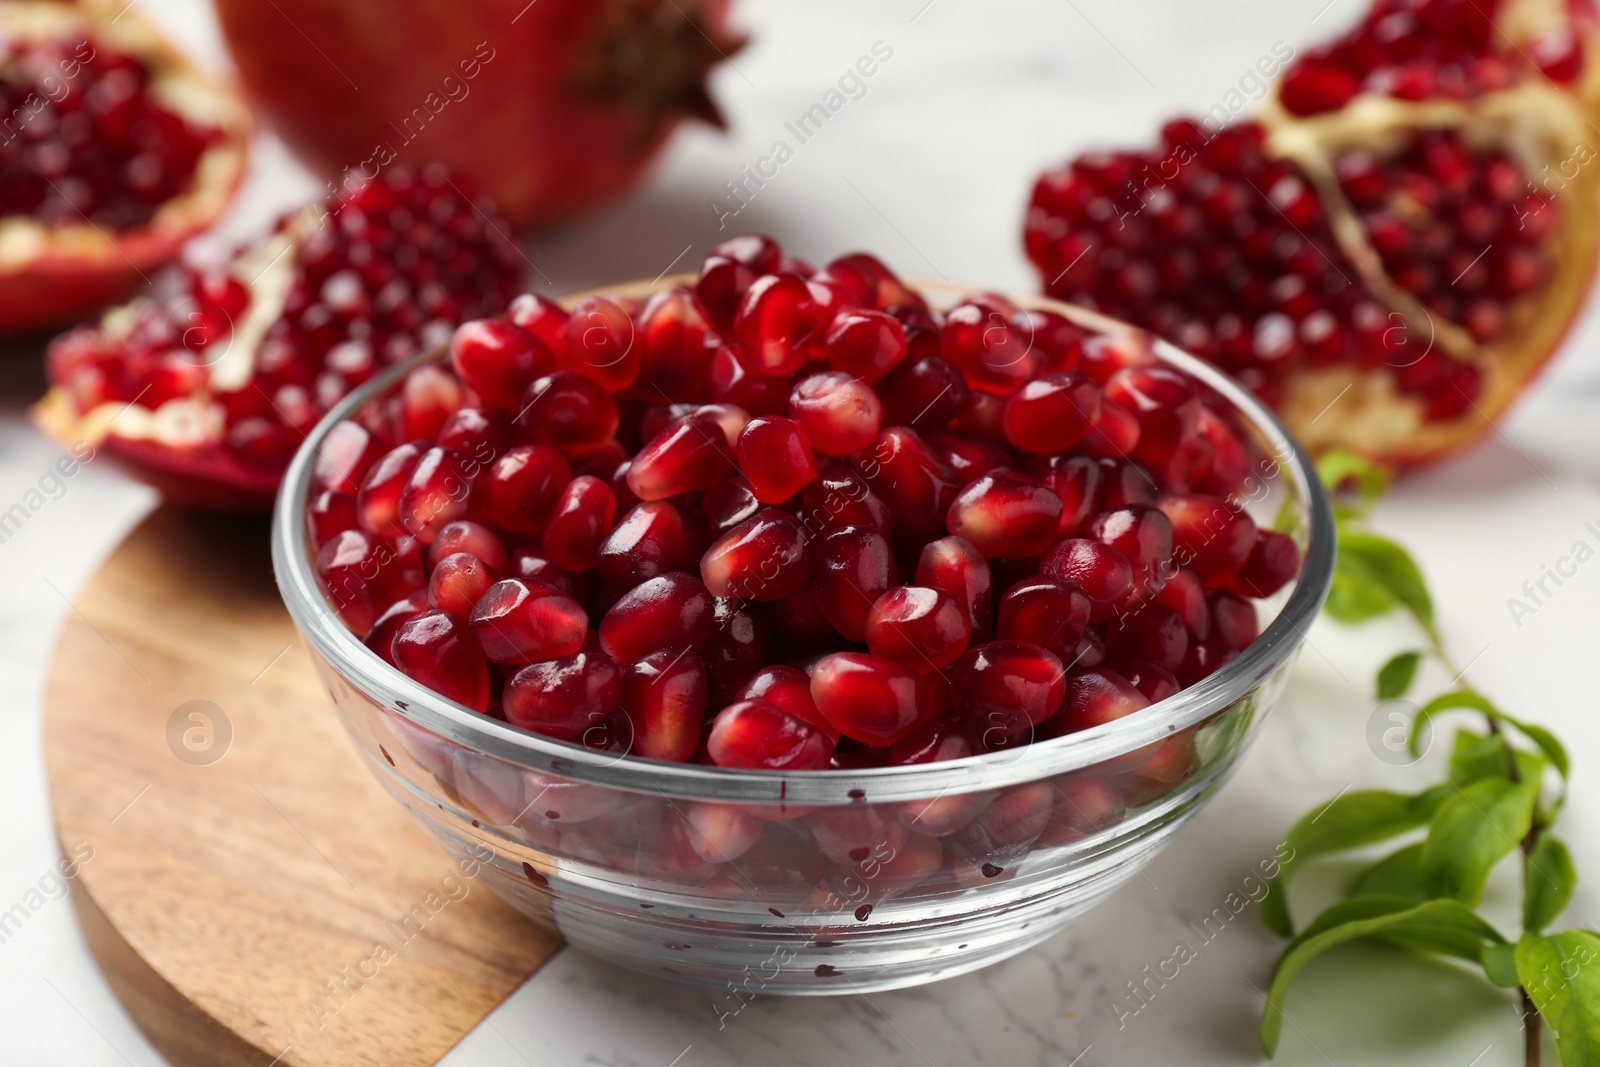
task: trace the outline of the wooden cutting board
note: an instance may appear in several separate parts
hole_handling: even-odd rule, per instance
[[[67,618],[51,668],[45,703],[46,757],[55,821],[80,925],[112,988],[157,1049],[180,1067],[262,1065],[407,1067],[434,1063],[552,954],[560,943],[469,878],[372,778],[348,740],[273,585],[264,517],[207,516],[163,506],[128,536],[84,589]]]

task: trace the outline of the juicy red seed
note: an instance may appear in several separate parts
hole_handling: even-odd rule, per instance
[[[745,265],[758,274],[770,273],[777,270],[783,258],[781,248],[775,240],[768,236],[760,234],[741,234],[720,243],[711,249],[709,255],[725,257]]]
[[[1225,591],[1216,591],[1207,597],[1212,623],[1211,634],[1234,650],[1243,650],[1259,636],[1259,622],[1255,605],[1237,594]]]
[[[969,390],[965,380],[958,368],[936,355],[928,355],[902,365],[883,379],[879,385],[885,424],[911,427],[922,433],[930,433],[947,425],[968,400]]]
[[[997,640],[969,649],[956,668],[964,715],[970,726],[981,732],[996,730],[1006,734],[1014,734],[1045,722],[1058,710],[1065,690],[1064,671],[1060,659],[1040,646],[1018,640]]]
[[[864,640],[868,616],[876,600],[897,583],[897,569],[889,542],[879,530],[871,526],[847,526],[823,536],[818,547],[815,568],[810,577],[819,609],[837,631],[852,642]]]
[[[570,655],[536,662],[522,668],[508,680],[501,699],[508,723],[563,740],[576,740],[622,701],[622,672],[610,658],[601,653],[586,649]]]
[[[1213,584],[1227,579],[1238,571],[1250,556],[1258,540],[1258,530],[1252,518],[1245,512],[1224,499],[1197,494],[1167,496],[1158,505],[1172,523],[1175,561],[1184,566],[1192,567],[1206,583]]]
[[[754,516],[762,506],[750,485],[742,476],[734,475],[706,489],[702,498],[702,509],[716,532],[723,532]]]
[[[946,314],[941,331],[940,356],[961,371],[970,388],[1000,396],[1008,396],[1034,375],[1034,362],[1029,331],[1025,325],[1020,330],[1009,317],[1014,310],[968,300]]]
[[[466,394],[459,380],[437,364],[428,364],[418,368],[405,378],[401,392],[400,417],[400,437],[412,440],[435,440],[443,426],[465,403]]]
[[[630,664],[624,673],[622,702],[633,728],[634,754],[649,759],[685,762],[693,757],[699,745],[706,704],[707,676],[705,665],[695,654],[681,650],[663,649]]]
[[[852,295],[854,301],[866,307],[887,310],[898,305],[923,306],[921,298],[906,286],[886,265],[870,254],[857,252],[844,255],[832,261],[815,276],[819,280],[827,280],[839,285]]]
[[[599,638],[602,649],[615,659],[625,662],[636,660],[658,650],[672,648],[698,650],[710,635],[713,624],[713,599],[702,583],[689,573],[669,572],[643,582],[620,597],[602,619],[599,628]]]
[[[911,765],[965,758],[973,754],[973,749],[958,724],[947,721],[937,721],[915,728],[893,747],[889,761],[891,765]],[[914,812],[914,822],[922,824],[925,820],[924,809]],[[907,823],[918,829],[923,827]]]
[[[1097,668],[1076,674],[1066,680],[1064,697],[1059,712],[1054,720],[1058,733],[1071,733],[1102,725],[1141,710],[1149,705],[1149,700],[1122,675],[1112,670]]]
[[[399,446],[379,458],[365,474],[357,494],[357,507],[363,528],[370,533],[382,536],[397,536],[407,532],[400,520],[401,498],[424,451],[422,445],[407,443]]]
[[[639,375],[642,360],[641,347],[635,336],[634,325],[626,310],[611,300],[596,296],[583,299],[574,308],[566,324],[566,349],[564,367],[594,381],[610,393],[620,392],[632,385]]]
[[[1309,115],[1340,109],[1360,92],[1361,86],[1357,79],[1332,59],[1309,56],[1286,72],[1279,90],[1280,98],[1285,108],[1295,115]]]
[[[530,332],[501,318],[470,321],[457,328],[450,342],[451,363],[462,382],[479,394],[487,406],[496,410],[514,412],[519,410],[527,387],[536,378],[555,369],[555,361],[548,348]]]
[[[490,694],[490,679],[486,660],[468,631],[467,624],[459,617],[437,609],[423,612],[407,620],[398,627],[391,645],[392,662],[407,676],[447,698],[480,712],[487,710]]]
[[[1270,597],[1298,575],[1301,563],[1299,550],[1292,538],[1274,531],[1260,531],[1258,539],[1248,558],[1232,579],[1233,587],[1246,596],[1258,598]]]
[[[328,490],[317,495],[309,506],[307,514],[311,527],[313,542],[319,548],[337,534],[358,528],[360,522],[355,497],[347,492]]]
[[[562,371],[535,379],[526,390],[516,422],[524,438],[533,443],[562,446],[603,444],[617,432],[619,415],[616,403],[611,394],[594,380],[575,373]]]
[[[1174,535],[1172,524],[1162,512],[1153,506],[1134,504],[1104,512],[1091,523],[1090,532],[1100,542],[1118,550],[1127,558],[1133,569],[1135,590],[1142,599],[1147,599],[1159,591],[1172,560]]]
[[[393,639],[402,624],[430,609],[425,592],[415,592],[392,603],[380,613],[364,639],[364,643],[385,661],[393,665],[392,648]]]
[[[1134,572],[1128,558],[1116,549],[1097,541],[1076,538],[1059,541],[1045,554],[1040,563],[1040,573],[1077,585],[1089,598],[1092,606],[1091,621],[1098,622],[1110,618],[1120,610],[1133,590]]]
[[[1191,643],[1183,663],[1176,673],[1181,684],[1187,687],[1193,685],[1214,673],[1237,656],[1237,651],[1229,647],[1225,641],[1216,635]]]
[[[792,273],[765,274],[751,283],[740,300],[733,321],[734,334],[751,369],[764,376],[786,375],[796,371],[806,360],[809,344],[819,325],[817,304],[805,281]]]
[[[1186,630],[1192,638],[1202,639],[1208,636],[1210,631],[1210,613],[1206,602],[1204,585],[1198,573],[1187,567],[1179,567],[1169,578],[1155,599],[1175,611],[1183,622]]]
[[[738,690],[737,698],[741,700],[758,699],[774,704],[791,715],[811,723],[828,735],[830,744],[836,744],[840,734],[822,715],[811,696],[809,676],[796,667],[779,664],[760,669]]]
[[[1162,465],[1181,444],[1194,435],[1202,407],[1194,385],[1181,373],[1162,367],[1124,369],[1112,375],[1105,385],[1105,398],[1131,412],[1140,424],[1138,442],[1132,453],[1134,458],[1154,466]]]
[[[825,733],[812,723],[765,700],[747,699],[730,704],[715,715],[707,741],[707,750],[713,763],[719,766],[771,770],[823,770],[829,766],[833,747]]]
[[[487,464],[507,449],[510,441],[510,423],[504,414],[473,407],[464,407],[455,412],[439,429],[438,444],[462,453],[481,463]]]
[[[602,541],[611,528],[616,512],[616,496],[605,481],[589,475],[582,475],[575,478],[561,491],[541,538],[541,548],[548,559],[563,570],[576,572],[591,570],[597,565]]]
[[[396,562],[393,547],[359,530],[348,530],[335,535],[318,550],[315,566],[328,598],[343,621],[358,636],[364,636],[373,625],[378,606],[384,600]]]
[[[627,513],[601,544],[597,570],[606,591],[616,597],[646,580],[668,572],[683,570],[693,563],[692,547],[686,535],[682,516],[672,504],[666,501],[650,501],[639,504]]]
[[[428,597],[430,605],[462,618],[468,617],[480,597],[493,585],[500,580],[500,573],[469,552],[457,552],[443,558],[433,569],[428,582]]]
[[[700,654],[707,667],[709,691],[712,702],[719,705],[731,702],[739,691],[771,658],[776,645],[772,627],[759,604],[728,598],[719,598],[715,604],[713,632]]]
[[[475,461],[450,449],[435,447],[427,450],[419,460],[400,498],[396,521],[408,532],[424,544],[430,544],[444,527],[467,514],[475,478],[481,468]]]
[[[1101,477],[1100,467],[1092,457],[1077,455],[1056,455],[1031,459],[1024,466],[1024,472],[1050,488],[1061,500],[1063,505],[1059,528],[1060,536],[1070,536],[1082,533],[1094,512],[1098,497]]]
[[[795,385],[789,397],[789,412],[805,429],[809,441],[818,453],[831,456],[845,456],[871,445],[883,422],[883,404],[878,395],[869,385],[841,371],[827,371],[806,376]]]
[[[1089,433],[1084,439],[1082,446],[1084,450],[1098,456],[1127,456],[1137,448],[1141,437],[1141,426],[1133,413],[1119,404],[1103,399],[1097,416]]]
[[[861,477],[843,464],[828,464],[821,469],[817,479],[805,489],[799,514],[803,525],[811,536],[818,537],[825,533],[849,525],[871,525],[888,536],[893,533],[893,518],[886,504],[872,492]]]
[[[919,672],[935,671],[955,661],[966,649],[972,628],[964,604],[945,591],[929,587],[901,586],[884,592],[873,604],[865,624],[865,639],[872,653],[908,666]]]
[[[540,534],[548,524],[571,478],[569,463],[556,449],[545,445],[522,445],[511,449],[493,463],[481,481],[484,514],[496,525],[510,532],[530,536]]]
[[[922,548],[915,576],[916,585],[940,589],[950,594],[965,607],[971,626],[971,639],[984,640],[993,633],[992,596],[993,580],[989,563],[971,543],[960,537],[950,536],[931,541]]]
[[[1080,442],[1089,432],[1100,413],[1101,395],[1099,387],[1086,375],[1076,372],[1045,374],[1028,382],[1008,398],[1004,409],[1003,426],[1007,442],[1028,453],[1045,454],[1062,452]]]
[[[469,616],[469,624],[474,636],[487,658],[499,663],[520,664],[572,655],[582,647],[588,626],[587,616],[577,601],[556,586],[529,578],[510,578],[495,583],[479,597]]]
[[[718,538],[701,557],[700,572],[704,583],[714,596],[746,598],[767,601],[780,599],[806,581],[807,536],[797,519],[789,513],[769,507]]]
[[[524,546],[512,555],[510,571],[513,575],[556,586],[579,602],[587,600],[592,587],[588,574],[567,572],[530,548]]]
[[[1111,458],[1101,458],[1097,462],[1100,473],[1100,493],[1099,506],[1101,510],[1106,510],[1142,504],[1156,504],[1160,498],[1160,490],[1153,476],[1137,463]]]
[[[338,491],[354,495],[358,490],[367,471],[382,453],[381,447],[372,434],[358,423],[347,421],[333,426],[324,437],[313,465],[313,484],[320,489]]]
[[[908,348],[904,326],[889,315],[876,311],[854,311],[840,315],[828,331],[825,344],[827,360],[833,368],[869,383],[875,382],[899,364],[906,356]]]
[[[674,288],[654,294],[639,318],[638,335],[641,352],[641,364],[636,391],[649,396],[663,396],[673,401],[690,401],[707,398],[709,394],[706,378],[712,351],[706,344],[712,328],[691,292],[682,288]]]
[[[851,456],[852,464],[866,482],[888,505],[897,523],[913,531],[927,534],[941,527],[957,491],[951,474],[923,439],[916,432],[904,427],[895,427],[883,431],[870,446]]]
[[[531,333],[544,345],[558,366],[566,361],[566,337],[569,314],[561,305],[545,297],[532,294],[522,294],[515,298],[507,309],[506,316],[512,323]]]
[[[992,471],[1015,466],[1015,458],[1000,446],[984,440],[966,437],[947,431],[939,431],[927,438],[936,455],[951,473],[956,484],[963,488]]]
[[[738,465],[757,499],[763,503],[776,504],[789,500],[815,477],[816,469],[806,431],[801,422],[780,416],[762,416],[751,420],[738,437],[737,446]]]
[[[1042,553],[1057,538],[1063,506],[1060,497],[1033,479],[1007,471],[999,471],[980,478],[961,490],[948,509],[946,524],[952,534],[966,539],[984,556],[990,558],[1030,557]]]
[[[704,262],[694,288],[695,293],[719,333],[728,333],[731,329],[740,300],[759,274],[738,260],[726,256],[710,255]]]
[[[1132,661],[1151,661],[1168,670],[1175,670],[1181,665],[1188,648],[1188,635],[1182,620],[1174,610],[1158,603],[1150,603],[1134,613],[1107,623],[1104,635],[1108,656],[1118,665]]]
[[[1175,674],[1170,670],[1147,660],[1131,660],[1118,664],[1124,677],[1152,704],[1168,698],[1179,692],[1181,687]]]
[[[708,414],[695,414],[667,426],[633,457],[626,478],[629,489],[641,500],[662,500],[709,487],[722,479],[729,469],[730,458],[721,424]]]
[[[1071,664],[1089,623],[1092,606],[1088,596],[1073,583],[1044,575],[1040,575],[1017,582],[1000,597],[996,634],[1002,639],[1027,642],[1045,649],[1066,663]]]
[[[919,682],[917,673],[896,662],[873,655],[860,653],[833,653],[818,660],[811,674],[811,692],[815,704],[830,724],[844,736],[874,746],[893,745],[917,724],[919,705]]]

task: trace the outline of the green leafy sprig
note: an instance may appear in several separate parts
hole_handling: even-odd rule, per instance
[[[1524,1020],[1525,1063],[1539,1064],[1542,1021],[1550,1023],[1561,1062],[1569,1067],[1600,1067],[1600,936],[1590,929],[1545,933],[1571,900],[1578,877],[1568,848],[1552,831],[1564,803],[1570,764],[1565,748],[1546,728],[1512,717],[1470,685],[1442,642],[1431,596],[1419,566],[1402,545],[1370,529],[1370,512],[1387,487],[1388,473],[1346,452],[1326,455],[1318,470],[1335,501],[1339,552],[1326,613],[1351,626],[1398,612],[1410,617],[1419,634],[1418,646],[1392,655],[1377,673],[1376,696],[1383,702],[1410,694],[1423,664],[1432,659],[1453,678],[1452,688],[1429,699],[1413,717],[1407,741],[1416,756],[1433,720],[1449,712],[1471,712],[1483,728],[1460,727],[1453,737],[1447,779],[1414,795],[1376,789],[1344,791],[1303,818],[1287,833],[1285,858],[1260,911],[1265,925],[1290,941],[1276,965],[1259,1031],[1268,1055],[1277,1048],[1288,989],[1299,972],[1322,952],[1362,938],[1479,967],[1490,982],[1518,992]],[[1309,860],[1387,842],[1399,847],[1358,874],[1344,898],[1296,933],[1286,893],[1292,878]],[[1492,869],[1515,852],[1523,869],[1521,931],[1510,940],[1477,912]]]

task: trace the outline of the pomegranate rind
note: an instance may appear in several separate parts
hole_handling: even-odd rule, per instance
[[[235,92],[204,75],[135,13],[98,0],[69,4],[46,0],[14,0],[0,5],[0,39],[53,40],[81,36],[141,60],[152,70],[151,93],[173,112],[222,133],[201,155],[188,191],[164,203],[147,225],[112,233],[90,224],[48,228],[21,217],[0,218],[0,334],[24,334],[64,323],[125,297],[150,280],[149,274],[174,259],[186,241],[213,226],[230,204],[246,170],[252,122],[247,108]]]

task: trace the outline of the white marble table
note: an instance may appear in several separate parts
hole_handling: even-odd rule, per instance
[[[827,0],[803,5],[747,0],[741,19],[756,41],[716,83],[734,128],[727,138],[696,130],[680,137],[653,180],[610,211],[532,241],[541,287],[551,292],[659,273],[676,259],[691,264],[718,236],[710,200],[879,40],[894,50],[867,88],[791,158],[729,226],[771,231],[800,254],[821,259],[857,246],[873,249],[902,271],[1025,289],[1033,282],[1019,248],[1019,218],[1032,177],[1043,164],[1092,143],[1141,142],[1165,115],[1218,102],[1277,40],[1303,45],[1355,16],[1358,0],[987,0]],[[1354,782],[1403,785],[1416,774],[1380,763],[1365,744],[1372,669],[1404,635],[1318,626],[1285,702],[1236,779],[1147,873],[1073,930],[992,970],[919,990],[809,1001],[758,999],[720,1031],[708,997],[561,952],[445,1059],[453,1067],[589,1064],[647,1067],[854,1065],[1254,1064],[1262,1061],[1253,1033],[1276,944],[1248,911],[1205,945],[1190,926],[1240,887],[1298,812]],[[1557,727],[1579,760],[1565,834],[1592,877],[1600,850],[1600,722],[1587,695],[1600,607],[1600,569],[1580,571],[1547,606],[1517,627],[1505,602],[1600,517],[1600,327],[1592,315],[1502,435],[1447,467],[1408,481],[1382,509],[1381,523],[1418,549],[1438,591],[1448,639],[1482,686],[1516,710]],[[41,763],[39,713],[44,664],[72,595],[154,499],[147,491],[91,464],[0,550],[0,912],[26,896],[56,864]],[[1484,1066],[1520,1063],[1520,1039],[1510,1002],[1478,980],[1374,948],[1347,950],[1307,973],[1293,997],[1279,1064]],[[0,947],[0,1061],[33,1065],[146,1065],[160,1062],[96,973],[64,901],[50,900]],[[42,390],[37,351],[13,350],[0,363],[0,501],[8,505],[37,483],[57,453],[27,426],[23,408]],[[264,134],[254,176],[228,230],[246,234],[314,186]],[[135,0],[207,63],[226,65],[204,0]],[[1183,939],[1197,954],[1138,1014],[1119,1019],[1118,997]],[[1600,890],[1581,887],[1569,921],[1600,923]]]

